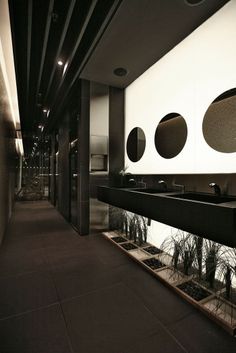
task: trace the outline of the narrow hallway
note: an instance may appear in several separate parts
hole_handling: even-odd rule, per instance
[[[0,250],[0,353],[149,353],[216,352],[223,353],[232,352],[235,348],[235,340],[217,326],[171,292],[106,240],[100,235],[80,237],[51,205],[47,201],[17,203],[3,245]]]

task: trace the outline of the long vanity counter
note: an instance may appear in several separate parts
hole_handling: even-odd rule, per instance
[[[215,241],[232,247],[236,247],[236,197],[220,196],[210,194],[187,192],[186,193],[161,191],[157,189],[120,188],[104,186],[97,186],[97,199],[109,204],[163,223]]]

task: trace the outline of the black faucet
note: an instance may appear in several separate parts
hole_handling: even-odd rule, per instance
[[[167,183],[163,180],[159,180],[158,183],[159,184],[163,185],[164,189],[167,190]]]
[[[135,181],[134,177],[130,177],[127,182],[129,186],[136,186],[137,184],[136,179]]]
[[[208,185],[212,188],[214,188],[214,191],[217,196],[221,196],[221,190],[219,185],[213,182]]]

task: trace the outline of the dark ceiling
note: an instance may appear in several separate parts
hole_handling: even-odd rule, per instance
[[[117,0],[9,0],[9,4],[13,37],[13,47],[14,51],[21,124],[25,153],[29,154],[42,131],[42,127],[55,118],[55,111],[67,95],[73,80],[78,77],[84,62],[92,47],[99,38],[121,1]],[[62,66],[57,65],[59,59],[63,62]]]
[[[228,0],[143,0],[124,0],[118,9],[100,41],[88,61],[82,72],[81,77],[87,79],[118,87],[125,87],[132,82],[198,27],[224,5]],[[122,77],[114,74],[114,70],[120,67],[126,68],[128,74]]]
[[[187,0],[9,0],[12,28],[20,113],[25,152],[30,153],[37,137],[42,133],[40,126],[46,126],[46,132],[55,120],[62,106],[79,77],[119,87],[125,87],[129,84],[182,40],[229,0],[201,0],[199,5],[191,6],[187,4]],[[127,76],[115,76],[113,70],[118,67],[124,67],[129,71]],[[64,63],[61,67],[57,63],[59,59]]]

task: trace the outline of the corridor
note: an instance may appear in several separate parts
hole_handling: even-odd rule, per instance
[[[235,339],[225,332],[171,292],[106,240],[101,235],[79,236],[53,207],[47,201],[17,203],[0,254],[0,353],[154,353],[211,352],[226,353],[235,351]]]

